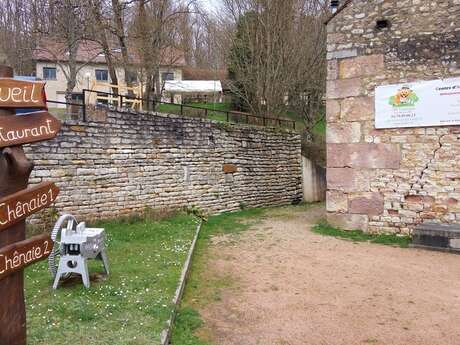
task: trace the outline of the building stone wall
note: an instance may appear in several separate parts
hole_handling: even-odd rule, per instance
[[[424,222],[455,223],[460,221],[460,130],[460,126],[376,130],[374,124],[374,91],[376,86],[460,76],[460,0],[425,1],[421,0],[354,0],[328,22],[327,141],[327,182],[328,186],[327,199],[328,220],[335,225],[348,229],[358,228],[372,232],[410,233],[416,224]],[[378,29],[375,23],[379,20],[388,20],[389,28]]]
[[[187,206],[195,206],[212,213],[235,210],[245,207],[253,207],[288,204],[302,199],[300,137],[298,133],[281,129],[246,126],[193,118],[183,118],[174,115],[138,113],[111,110],[98,112],[98,121],[84,122],[72,120],[66,121],[56,139],[27,146],[27,152],[36,164],[31,180],[32,184],[46,180],[55,182],[61,190],[55,206],[58,211],[72,213],[82,220],[119,217],[143,211],[147,207],[158,209],[171,209]],[[40,221],[39,217],[31,221],[36,223]]]

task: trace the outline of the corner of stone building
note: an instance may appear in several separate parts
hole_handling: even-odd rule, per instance
[[[384,199],[382,194],[377,191],[370,192],[370,184],[376,168],[399,169],[400,159],[400,149],[398,144],[392,145],[384,144],[370,140],[367,132],[368,124],[374,120],[374,95],[366,87],[366,79],[372,78],[382,74],[385,68],[384,54],[368,54],[359,47],[350,43],[350,35],[342,30],[335,22],[339,17],[328,23],[326,112],[327,132],[327,190],[326,205],[328,223],[346,230],[354,230],[358,229],[368,232],[370,217],[383,214],[384,210]]]
[[[431,79],[442,79],[460,76],[457,54],[446,53],[446,49],[457,50],[460,34],[458,20],[460,1],[449,2],[450,12],[445,12],[446,1],[428,5],[421,1],[414,2],[410,9],[392,6],[395,1],[373,3],[362,1],[357,1],[331,20],[327,27],[327,84],[326,107],[327,137],[327,218],[331,224],[347,229],[359,229],[371,232],[377,232],[409,234],[416,225],[422,222],[454,223],[460,221],[460,193],[455,182],[459,179],[457,158],[459,150],[460,130],[456,127],[446,127],[375,129],[374,91],[376,86]],[[384,16],[390,18],[390,26],[380,32],[374,24]]]

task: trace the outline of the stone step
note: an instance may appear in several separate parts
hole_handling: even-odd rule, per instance
[[[460,253],[460,224],[444,224],[426,223],[417,226],[414,230],[412,238],[412,246],[424,248],[456,252]]]

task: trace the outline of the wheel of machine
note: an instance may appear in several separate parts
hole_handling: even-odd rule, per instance
[[[61,235],[63,227],[70,230],[76,231],[77,222],[74,216],[69,214],[65,214],[60,217],[56,223],[51,233],[51,237],[54,242],[54,246],[48,259],[49,269],[54,279],[56,276],[59,264],[59,262],[63,249],[61,245]],[[71,274],[69,273],[62,276],[61,278],[65,279],[69,278]]]

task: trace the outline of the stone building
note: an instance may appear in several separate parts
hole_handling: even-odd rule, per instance
[[[451,88],[460,87],[460,65],[460,0],[342,0],[337,10],[327,21],[328,76],[327,87],[327,206],[329,223],[348,229],[360,229],[371,232],[410,233],[417,224],[428,222],[455,223],[460,222],[460,126],[417,126],[405,128],[376,129],[375,93],[378,86],[451,78],[458,83]],[[432,103],[433,117],[437,117],[437,104]]]

